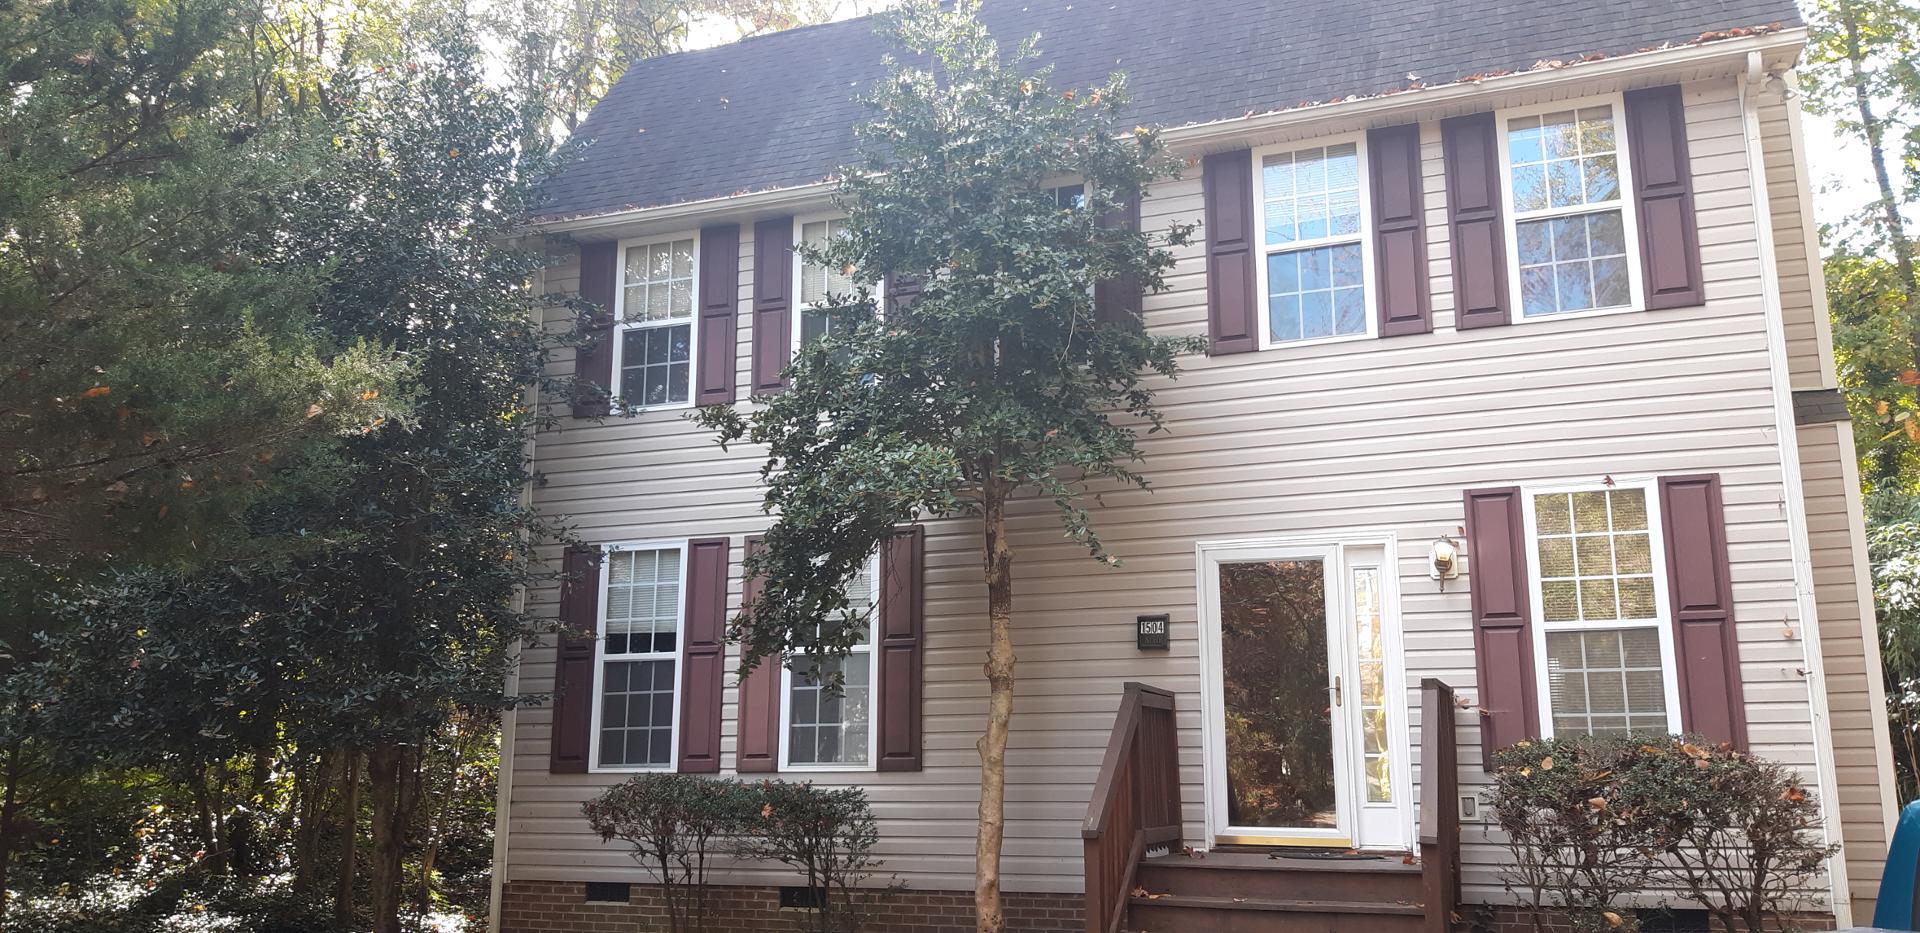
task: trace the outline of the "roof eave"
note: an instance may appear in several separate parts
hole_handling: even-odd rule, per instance
[[[1582,60],[1429,87],[1417,86],[1367,97],[1349,98],[1164,129],[1161,137],[1173,150],[1200,152],[1253,135],[1275,133],[1298,125],[1327,121],[1365,121],[1390,112],[1413,110],[1474,109],[1463,105],[1492,93],[1547,92],[1560,85],[1611,80],[1628,84],[1641,77],[1674,71],[1724,65],[1730,74],[1743,69],[1750,52],[1793,61],[1807,42],[1808,31],[1803,25],[1778,30],[1638,51],[1599,59]],[[651,225],[705,219],[718,214],[772,214],[816,207],[838,186],[836,178],[801,185],[742,192],[720,197],[537,220],[527,226],[530,233],[595,236],[639,224]]]

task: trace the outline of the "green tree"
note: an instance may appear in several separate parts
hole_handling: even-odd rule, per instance
[[[1911,208],[1920,189],[1920,9],[1905,0],[1823,0],[1810,8],[1812,37],[1802,85],[1812,110],[1834,117],[1839,127],[1865,145],[1878,196],[1843,232],[1840,245],[1868,254],[1884,251],[1892,273],[1881,277],[1878,284],[1899,296],[1906,337],[1907,372],[1920,371],[1920,272],[1916,271],[1914,248],[1904,212]],[[1920,380],[1909,381],[1910,394],[1920,393]],[[1903,178],[1890,165],[1905,168]]]
[[[309,180],[324,157],[288,126],[257,123],[227,105],[248,79],[226,59],[246,17],[234,0],[168,0],[162,3],[18,4],[0,20],[0,274],[0,511],[0,559],[53,563],[106,556],[164,558],[198,551],[256,496],[276,452],[362,426],[383,415],[395,363],[376,345],[332,342],[307,328],[313,277],[274,266],[270,251],[283,200]]]
[[[45,599],[109,565],[200,562],[248,547],[237,518],[273,491],[308,481],[305,456],[399,411],[393,385],[405,362],[375,343],[334,340],[310,326],[318,269],[288,267],[275,252],[286,200],[332,159],[299,122],[234,107],[254,78],[241,41],[254,21],[253,10],[233,0],[102,3],[13,4],[0,19],[0,779],[0,916],[6,911],[7,873],[36,809],[78,776],[57,766],[26,726],[30,719],[4,687],[39,655],[35,638],[50,622]]]
[[[511,242],[550,163],[546,153],[526,150],[522,107],[485,85],[479,47],[470,23],[453,15],[409,35],[406,67],[334,76],[328,87],[344,113],[332,142],[338,164],[287,197],[291,225],[276,243],[282,263],[319,270],[311,326],[330,339],[390,346],[411,364],[397,391],[412,403],[406,414],[339,441],[325,453],[327,477],[257,502],[246,517],[250,533],[263,539],[293,538],[302,546],[207,572],[130,574],[68,603],[76,631],[52,643],[43,677],[53,696],[47,717],[104,756],[196,772],[225,760],[288,747],[341,762],[347,843],[357,834],[357,762],[364,761],[370,843],[367,860],[373,929],[394,933],[407,906],[409,836],[423,825],[423,797],[445,781],[425,773],[430,762],[470,757],[441,746],[513,701],[503,693],[509,646],[534,633],[531,620],[513,608],[515,591],[541,577],[526,558],[528,541],[553,532],[519,502],[529,476],[524,443],[539,417],[523,394],[541,381],[550,338],[536,324],[538,298],[526,288],[541,257]],[[353,870],[343,870],[343,903],[351,898]]]
[[[1895,265],[1888,260],[1842,247],[1831,252],[1822,263],[1827,286],[1838,379],[1855,426],[1855,444],[1864,483],[1875,489],[1911,488],[1916,469],[1920,469],[1920,403],[1916,403],[1907,305]]]
[[[562,138],[572,135],[598,101],[634,61],[678,51],[696,20],[716,19],[730,22],[744,35],[793,27],[830,18],[837,4],[814,0],[572,0],[566,4],[538,0],[498,0],[489,14],[493,29],[507,49],[509,79],[515,92],[535,110],[534,129]]]
[[[743,440],[767,445],[765,509],[777,518],[746,570],[765,579],[764,595],[730,625],[749,665],[843,654],[856,636],[852,626],[819,627],[849,610],[841,588],[899,523],[937,516],[968,518],[982,533],[990,696],[983,738],[976,874],[976,918],[980,931],[1002,931],[999,864],[1004,826],[1005,752],[1013,709],[1015,659],[1012,645],[1014,554],[1007,527],[1008,506],[1020,495],[1053,501],[1066,531],[1102,563],[1115,563],[1094,530],[1087,500],[1102,488],[1146,487],[1137,434],[1160,427],[1147,375],[1173,376],[1178,354],[1200,348],[1199,339],[1151,337],[1137,320],[1102,321],[1092,302],[1095,282],[1120,279],[1156,291],[1173,260],[1166,247],[1187,243],[1192,228],[1182,224],[1150,236],[1099,221],[1154,180],[1177,172],[1153,131],[1123,122],[1126,88],[1119,75],[1091,90],[1054,89],[1030,39],[1005,54],[977,18],[977,3],[962,0],[950,11],[918,1],[883,19],[881,31],[900,51],[868,96],[869,114],[855,126],[861,161],[847,170],[837,200],[848,216],[846,237],[807,258],[854,269],[864,281],[915,279],[922,285],[918,300],[879,312],[865,291],[833,300],[828,335],[802,349],[789,371],[790,389],[744,415],[732,407],[708,408],[699,415],[727,444]],[[1086,182],[1085,204],[1063,209],[1049,186],[1064,177]]]

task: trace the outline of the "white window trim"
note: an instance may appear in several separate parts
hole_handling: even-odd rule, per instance
[[[1623,92],[1498,110],[1494,114],[1510,308],[1508,320],[1515,325],[1586,318],[1643,311],[1645,307],[1640,237]],[[1603,105],[1611,105],[1615,128],[1615,147],[1620,186],[1619,202],[1626,243],[1629,303],[1619,307],[1559,312],[1528,317],[1523,310],[1517,228],[1520,221],[1515,209],[1509,152],[1508,126],[1512,119]],[[1591,205],[1530,211],[1526,220],[1592,213],[1609,208]]]
[[[818,306],[801,300],[805,262],[796,248],[792,255],[792,311],[789,322],[791,354],[797,356],[801,348],[803,315]],[[795,216],[793,221],[792,240],[796,246],[804,243],[803,234],[806,225],[826,221],[844,221],[848,218],[843,213],[826,212]],[[883,281],[877,281],[870,284],[872,297],[882,315],[885,311],[885,286]]]
[[[1640,628],[1655,629],[1659,638],[1669,733],[1680,734],[1682,727],[1677,663],[1669,595],[1663,527],[1657,477],[1616,478],[1612,486],[1598,482],[1527,485],[1520,487],[1531,606],[1532,649],[1535,660],[1536,702],[1540,719],[1540,738],[1554,738],[1549,671],[1546,650],[1546,635],[1550,632],[1573,631],[1609,631]],[[1618,490],[1641,489],[1645,496],[1655,601],[1655,617],[1644,620],[1574,621],[1548,622],[1545,616],[1534,499],[1536,495]]]
[[[1256,283],[1256,319],[1260,350],[1271,350],[1373,339],[1378,337],[1378,302],[1374,248],[1374,224],[1369,157],[1365,132],[1357,132],[1255,148],[1252,152],[1252,235],[1254,243]],[[1267,243],[1265,237],[1265,199],[1263,161],[1266,156],[1341,145],[1352,142],[1356,147],[1359,188],[1359,230],[1354,234],[1333,235],[1274,246]],[[1357,240],[1361,247],[1363,287],[1365,301],[1365,331],[1356,334],[1334,335],[1288,341],[1273,341],[1271,334],[1268,259],[1271,255],[1347,244]]]
[[[701,284],[700,265],[701,238],[698,231],[682,231],[667,235],[619,240],[616,245],[616,282],[613,311],[614,317],[612,356],[612,371],[609,381],[611,404],[616,410],[630,412],[663,411],[694,407],[698,384],[700,293]],[[691,239],[692,243],[692,280],[690,290],[690,316],[683,321],[644,321],[628,322],[625,317],[626,263],[629,249]],[[683,323],[689,327],[688,396],[686,401],[648,405],[627,403],[622,397],[624,338],[627,331],[677,326]]]
[[[589,765],[589,773],[673,772],[677,770],[680,735],[681,696],[685,667],[685,642],[688,551],[689,539],[660,539],[613,543],[602,546],[596,616]],[[676,548],[680,551],[679,598],[677,609],[679,615],[678,634],[671,657],[674,662],[672,728],[668,762],[663,765],[602,765],[600,755],[601,727],[605,663],[609,659],[606,652],[607,595],[612,555],[619,552],[669,549]],[[670,654],[658,653],[618,655],[611,660],[665,660]]]
[[[882,584],[880,555],[876,552],[869,560],[868,566],[871,577],[872,604],[868,618],[869,633],[865,646],[857,646],[853,654],[864,654],[868,660],[869,670],[868,762],[861,763],[792,763],[789,757],[791,732],[791,704],[793,672],[786,664],[780,665],[779,772],[877,772],[878,753],[875,746],[878,711],[878,653],[875,641]]]

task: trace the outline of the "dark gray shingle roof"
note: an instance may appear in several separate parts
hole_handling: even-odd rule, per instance
[[[983,16],[1004,45],[1038,32],[1043,60],[1055,66],[1057,86],[1087,86],[1118,70],[1128,73],[1138,122],[1178,126],[1405,88],[1411,73],[1428,85],[1445,84],[1474,74],[1527,68],[1541,60],[1629,52],[1731,28],[1800,23],[1793,0],[1455,0],[1445,4],[1400,0],[986,0]],[[581,216],[810,183],[830,175],[853,156],[851,125],[862,113],[852,96],[879,73],[883,48],[868,17],[756,37],[721,47],[636,62],[594,110],[579,134],[593,142],[586,155],[547,183],[547,217]]]

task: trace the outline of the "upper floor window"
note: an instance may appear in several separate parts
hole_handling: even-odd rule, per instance
[[[616,342],[614,395],[629,407],[649,407],[687,404],[690,399],[691,362],[693,358],[695,287],[695,238],[683,237],[626,245],[622,254],[622,286],[616,298],[619,338]]]
[[[601,627],[598,704],[595,711],[596,766],[608,769],[669,769],[674,765],[676,704],[683,599],[684,547],[674,546],[615,548],[606,554]]]
[[[1083,209],[1087,199],[1086,186],[1083,182],[1065,185],[1055,186],[1048,189],[1057,207],[1064,211],[1070,211]]]
[[[1595,104],[1502,115],[1501,151],[1506,168],[1512,289],[1518,300],[1522,320],[1570,312],[1633,308],[1638,274],[1631,199],[1624,195],[1628,186],[1626,148],[1616,100]]]
[[[1258,286],[1268,305],[1261,345],[1268,346],[1329,338],[1365,336],[1373,331],[1367,282],[1372,250],[1367,236],[1370,209],[1364,188],[1364,141],[1356,139],[1308,148],[1260,154],[1254,186],[1260,219],[1261,251]]]
[[[831,319],[818,309],[833,295],[847,295],[853,291],[854,280],[846,268],[831,268],[825,265],[797,258],[800,309],[795,338],[796,347],[826,334],[831,326]],[[799,242],[814,248],[822,248],[845,233],[845,218],[829,218],[799,222]]]
[[[1656,498],[1651,483],[1622,482],[1612,487],[1530,491],[1527,521],[1535,592],[1535,653],[1545,661],[1539,669],[1544,735],[1679,731],[1677,686],[1667,612]]]
[[[793,663],[803,669],[783,671],[783,768],[864,769],[872,766],[872,722],[871,693],[876,674],[872,638],[872,621],[877,614],[879,562],[877,554],[848,583],[845,593],[850,607],[846,616],[823,625],[858,625],[857,642],[845,657],[824,660],[816,672],[803,655]],[[825,685],[834,675],[841,679],[841,689],[836,692]]]

